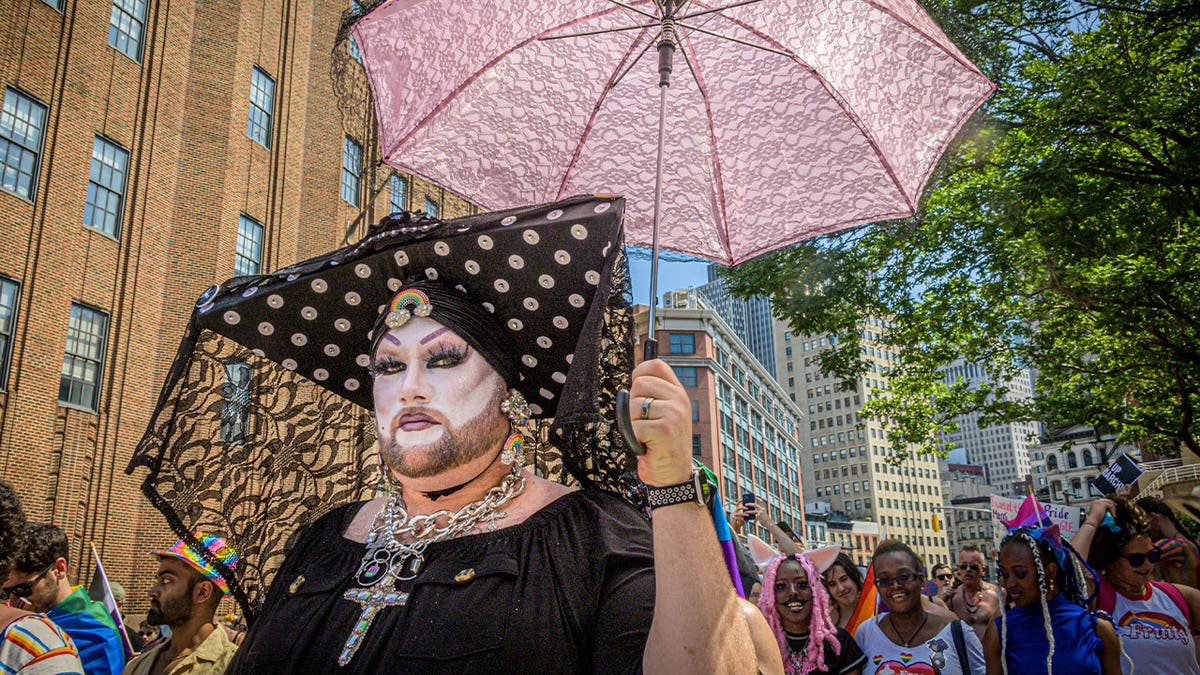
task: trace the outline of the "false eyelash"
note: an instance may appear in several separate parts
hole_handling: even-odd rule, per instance
[[[398,360],[390,357],[383,357],[371,362],[367,367],[367,371],[373,378],[392,373],[401,365]]]
[[[438,346],[427,358],[427,363],[434,363],[443,360],[448,360],[452,361],[452,365],[456,365],[464,360],[467,356],[467,351],[465,346],[461,347],[447,344],[443,344]]]

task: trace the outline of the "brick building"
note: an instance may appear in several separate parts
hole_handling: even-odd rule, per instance
[[[139,0],[14,0],[0,4],[0,424],[0,476],[20,490],[31,519],[58,523],[70,534],[73,573],[82,580],[89,576],[88,543],[94,541],[112,577],[126,584],[137,609],[153,566],[145,552],[171,538],[160,515],[140,496],[140,474],[126,477],[124,470],[146,424],[194,301],[207,286],[238,274],[268,271],[333,248],[364,233],[367,224],[398,207],[423,208],[454,217],[472,207],[422,182],[376,167],[377,143],[362,70],[346,46],[333,50],[341,14],[351,3],[340,0],[150,3]],[[346,72],[336,93],[331,68]]]

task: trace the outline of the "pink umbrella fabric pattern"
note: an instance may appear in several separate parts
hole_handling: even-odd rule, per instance
[[[923,189],[944,150],[967,119],[995,88],[914,0],[757,0],[722,8],[694,0],[679,7],[674,70],[664,140],[663,203],[659,234],[662,248],[731,265],[802,240],[868,222],[913,215]],[[533,3],[384,0],[352,28],[375,99],[384,162],[443,186],[488,210],[555,200],[571,194],[607,192],[627,195],[626,230],[629,245],[651,246],[660,101],[655,49],[662,7],[650,1],[560,0]]]

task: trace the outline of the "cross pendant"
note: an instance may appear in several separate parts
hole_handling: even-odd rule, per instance
[[[364,639],[373,621],[382,609],[393,606],[402,606],[406,604],[409,593],[383,588],[391,586],[392,582],[390,579],[372,588],[351,588],[342,597],[360,605],[362,612],[344,646],[338,660],[339,666],[345,666],[350,662]]]

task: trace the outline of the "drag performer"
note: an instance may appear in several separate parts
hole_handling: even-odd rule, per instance
[[[213,290],[201,299],[172,381],[168,383],[160,418],[136,460],[153,469],[148,491],[178,527],[188,504],[170,502],[193,477],[165,469],[182,465],[205,474],[200,483],[238,490],[241,498],[195,516],[190,525],[230,533],[231,543],[246,552],[259,544],[238,539],[261,535],[251,524],[260,513],[290,515],[286,506],[249,504],[249,488],[288,499],[308,522],[283,561],[230,671],[351,673],[466,672],[754,672],[755,655],[690,457],[690,400],[669,366],[654,359],[630,371],[633,332],[620,224],[623,201],[613,197],[580,197],[553,204],[443,222],[406,214],[386,219],[359,243],[278,272]],[[271,408],[215,467],[180,458],[199,450],[189,439],[231,427],[216,420],[198,424],[203,375],[241,367],[242,357],[286,391],[260,392],[288,404]],[[352,477],[377,467],[381,489],[376,497],[330,509],[315,472],[336,482],[336,455],[362,448],[359,460],[340,463]],[[634,461],[613,422],[615,389],[628,386],[634,433],[649,451]],[[278,425],[296,406],[308,408],[304,420]],[[353,428],[365,409],[375,413],[369,429]],[[252,597],[255,587],[230,573],[233,584]],[[311,491],[297,500],[285,487]]]

